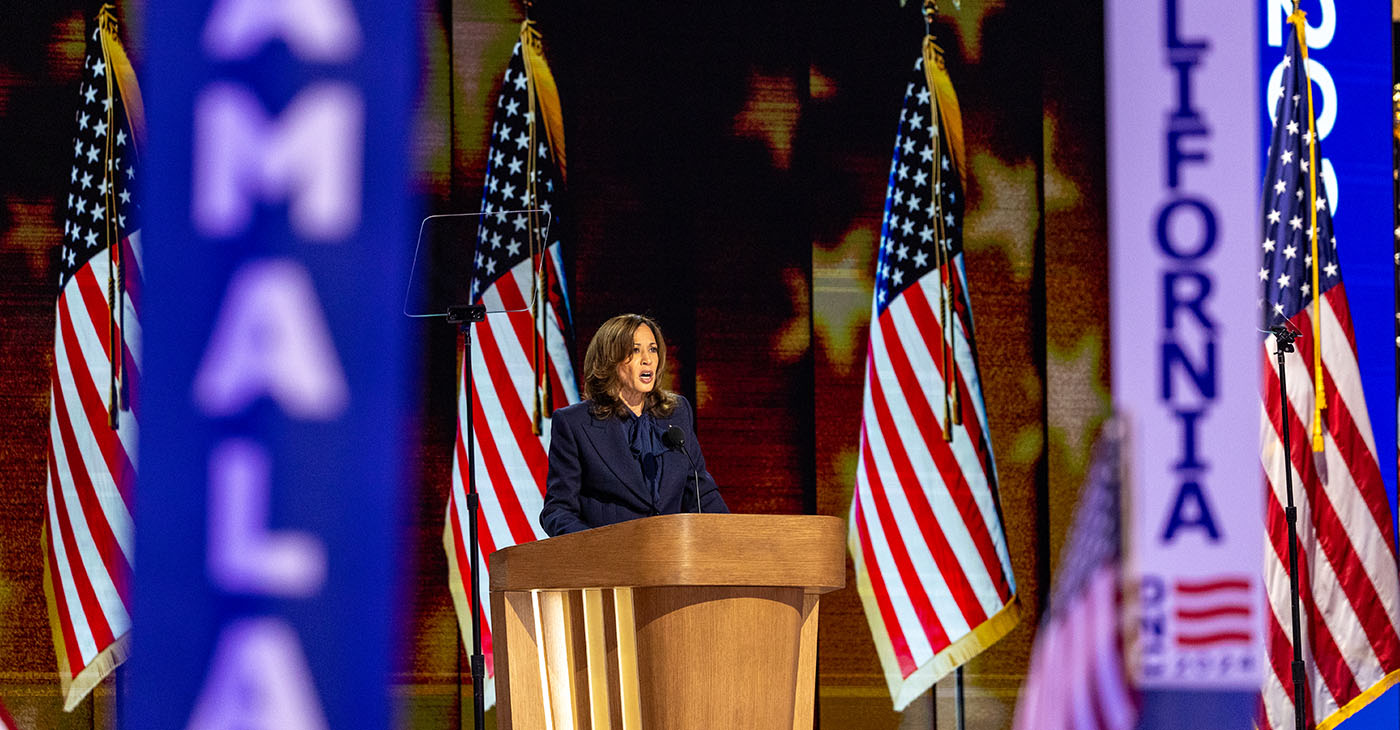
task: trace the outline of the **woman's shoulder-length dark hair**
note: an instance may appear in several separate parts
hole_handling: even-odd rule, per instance
[[[606,419],[620,414],[628,408],[618,397],[621,387],[618,367],[633,355],[635,331],[642,326],[649,327],[657,343],[657,362],[653,382],[657,383],[645,397],[643,411],[658,417],[670,417],[677,404],[677,396],[659,385],[666,363],[666,344],[660,326],[650,317],[637,314],[621,314],[611,318],[600,326],[587,347],[583,363],[585,397],[593,401],[590,410],[595,418]]]

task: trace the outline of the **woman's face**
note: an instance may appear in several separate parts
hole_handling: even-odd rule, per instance
[[[656,339],[650,327],[645,325],[639,325],[633,333],[633,350],[629,358],[618,366],[620,388],[619,397],[625,402],[633,402],[653,389],[657,375],[658,351]]]

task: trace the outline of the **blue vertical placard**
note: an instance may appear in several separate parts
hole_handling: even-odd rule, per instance
[[[1334,232],[1356,340],[1361,375],[1381,473],[1396,514],[1397,436],[1395,353],[1394,223],[1391,100],[1392,71],[1390,5],[1369,0],[1303,0],[1299,7],[1306,14],[1309,67],[1322,156],[1321,179],[1332,203]],[[1274,97],[1267,90],[1277,86],[1286,40],[1291,28],[1285,20],[1292,11],[1292,0],[1257,0],[1260,11],[1260,69],[1261,160],[1267,160]]]
[[[390,727],[389,679],[394,666],[400,580],[409,556],[398,553],[408,407],[407,332],[400,311],[405,245],[411,245],[409,145],[416,81],[415,4],[387,0],[150,0],[145,17],[148,138],[141,141],[146,170],[144,370],[138,403],[144,426],[137,511],[132,660],[119,719],[128,730],[311,730]]]

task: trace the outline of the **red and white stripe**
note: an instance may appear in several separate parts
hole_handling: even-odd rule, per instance
[[[1122,658],[1122,635],[1120,629],[1119,565],[1115,562],[1100,567],[1089,580],[1086,590],[1073,594],[1067,607],[1055,607],[1055,615],[1043,625],[1037,635],[1026,682],[1020,693],[1014,730],[1042,730],[1046,728],[1074,728],[1078,730],[1129,730],[1137,725],[1137,703],[1129,688]]]
[[[62,291],[56,305],[55,354],[51,374],[51,407],[45,523],[45,569],[51,617],[58,627],[58,657],[66,709],[70,709],[124,657],[130,624],[128,583],[133,562],[132,505],[138,446],[138,426],[132,410],[120,410],[117,430],[109,426],[110,372],[108,253],[103,251],[78,270]],[[125,332],[117,331],[125,378],[134,404],[141,366],[139,312],[140,253],[139,232],[122,242],[126,255]]]
[[[1254,638],[1254,595],[1249,577],[1241,575],[1225,575],[1203,581],[1176,580],[1172,596],[1173,604],[1175,641],[1180,648],[1195,649],[1219,645],[1249,645]]]
[[[0,704],[0,730],[18,730],[18,726],[2,702]]]
[[[1263,415],[1261,422],[1262,463],[1270,486],[1266,509],[1265,582],[1271,609],[1266,637],[1270,666],[1263,691],[1263,706],[1269,728],[1293,728],[1291,615],[1284,468],[1287,459],[1293,466],[1293,498],[1298,508],[1299,576],[1303,622],[1303,654],[1307,673],[1307,717],[1317,726],[1331,728],[1400,679],[1400,584],[1392,523],[1361,385],[1352,325],[1342,284],[1325,292],[1320,303],[1322,356],[1326,408],[1322,414],[1325,445],[1321,474],[1311,447],[1311,422],[1314,406],[1312,307],[1300,312],[1292,322],[1303,334],[1294,353],[1285,356],[1289,407],[1280,408],[1278,368],[1272,336],[1264,342]],[[1285,455],[1281,436],[1285,421],[1290,429],[1291,454]]]
[[[905,290],[882,314],[876,307],[871,328],[857,478],[850,519],[850,546],[865,608],[874,633],[896,710],[903,708],[945,674],[996,638],[972,634],[1014,601],[1015,587],[995,493],[996,483],[977,368],[960,315],[954,323],[955,382],[964,406],[962,424],[954,426],[951,442],[943,439],[945,375],[940,354],[939,285],[936,271]]]
[[[490,636],[488,556],[494,551],[547,536],[537,520],[543,504],[547,464],[549,421],[547,412],[537,436],[533,424],[535,391],[534,341],[542,336],[548,357],[547,365],[555,406],[562,407],[580,400],[558,301],[549,301],[545,317],[536,322],[529,311],[488,315],[485,321],[473,327],[472,367],[476,484],[479,497],[478,529],[481,573],[479,580],[483,648],[487,664],[487,705],[494,704],[494,669]],[[450,585],[464,641],[470,642],[471,630],[467,501],[468,464],[464,434],[466,427],[466,371],[463,367],[458,382],[458,428],[443,543],[449,557]],[[487,289],[481,301],[490,311],[527,309],[531,290],[531,260],[525,260]],[[546,280],[557,280],[559,251],[556,243],[546,259]]]

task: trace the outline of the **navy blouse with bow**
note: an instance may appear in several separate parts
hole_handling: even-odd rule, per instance
[[[661,418],[645,413],[639,417],[596,419],[590,411],[590,400],[556,410],[552,418],[546,493],[539,523],[551,537],[646,516],[696,511],[696,480],[699,486],[701,511],[708,513],[729,512],[707,468],[693,429],[693,411],[687,399],[677,395],[679,402],[670,417]],[[661,437],[670,426],[680,427],[684,435],[684,452],[666,449]]]

